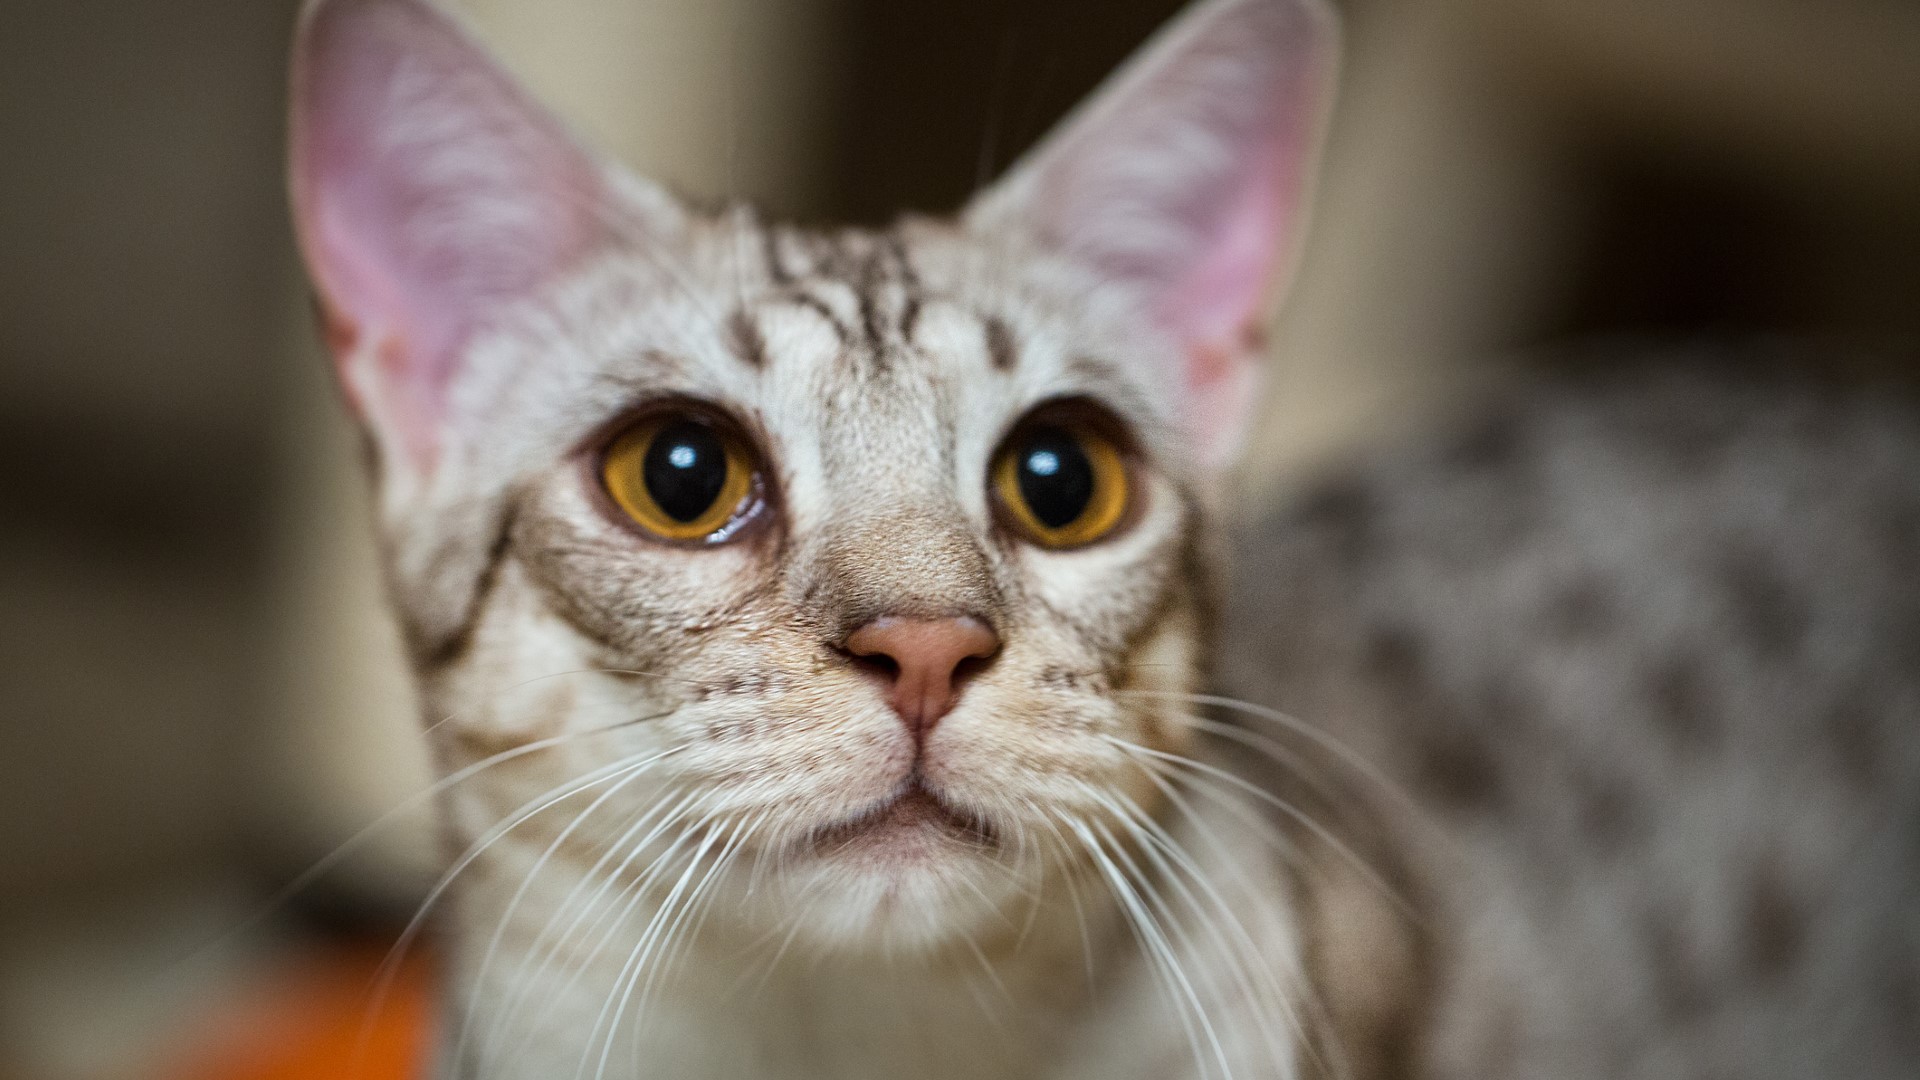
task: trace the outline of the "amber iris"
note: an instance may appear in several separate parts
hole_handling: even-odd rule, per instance
[[[1128,477],[1123,453],[1108,439],[1087,427],[1061,423],[1035,423],[1020,429],[1002,450],[992,470],[995,495],[1019,532],[1043,548],[1071,548],[1091,543],[1110,533],[1121,522],[1128,504]]]
[[[719,540],[750,507],[755,486],[752,458],[742,440],[701,417],[673,415],[641,422],[620,435],[609,447],[603,459],[602,477],[606,490],[623,511],[646,530],[671,541]]]

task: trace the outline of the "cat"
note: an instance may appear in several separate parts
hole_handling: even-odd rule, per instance
[[[1056,132],[953,218],[908,217],[886,230],[809,230],[762,221],[746,206],[701,212],[592,155],[427,0],[313,0],[295,41],[290,173],[296,228],[341,384],[371,447],[386,575],[423,701],[451,865],[422,910],[445,934],[451,992],[438,1075],[466,1080],[566,1077],[1009,1078],[1574,1075],[1667,1065],[1638,1007],[1718,1000],[1712,918],[1687,906],[1692,863],[1645,897],[1622,895],[1617,864],[1554,857],[1563,813],[1633,820],[1654,781],[1612,760],[1564,813],[1472,723],[1484,685],[1544,694],[1528,656],[1464,648],[1526,585],[1548,586],[1571,624],[1637,598],[1600,572],[1647,558],[1599,544],[1590,581],[1564,519],[1512,522],[1525,508],[1617,494],[1630,472],[1554,489],[1517,465],[1531,450],[1469,451],[1448,469],[1400,465],[1254,535],[1221,622],[1228,471],[1252,402],[1261,326],[1296,248],[1336,51],[1333,18],[1318,0],[1204,0],[1179,17]],[[1674,988],[1604,970],[1606,919],[1631,916]],[[1755,900],[1760,924],[1798,922],[1805,867],[1781,865]],[[1427,560],[1411,536],[1470,562],[1509,524],[1514,550],[1475,570]],[[1587,921],[1510,904],[1591,895]],[[1212,669],[1256,705],[1202,694]],[[1863,752],[1871,768],[1906,776],[1908,756]],[[1539,737],[1585,733],[1572,704]],[[1566,666],[1564,696],[1605,685]],[[1862,731],[1892,739],[1873,698]],[[1500,483],[1524,484],[1536,501],[1507,505]]]

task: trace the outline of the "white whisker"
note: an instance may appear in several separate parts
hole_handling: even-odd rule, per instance
[[[1417,813],[1417,806],[1401,785],[1355,750],[1329,733],[1292,715],[1254,703],[1218,695],[1154,690],[1118,690],[1115,696],[1135,696],[1159,698],[1222,708],[1268,721],[1311,741],[1325,749],[1392,798]],[[1289,757],[1298,757],[1287,751]]]
[[[1372,867],[1346,844],[1309,816],[1279,797],[1223,769],[1176,754],[1157,750],[1111,736],[1101,736],[1107,741],[1129,752],[1162,762],[1179,770],[1190,770],[1224,783],[1274,808],[1309,831],[1351,865],[1373,886],[1410,916],[1415,912],[1413,905],[1403,897]],[[1204,794],[1210,793],[1209,786],[1195,785],[1196,789]],[[1210,797],[1221,798],[1217,792]]]
[[[1175,978],[1182,994],[1206,1038],[1206,1043],[1221,1071],[1222,1080],[1231,1080],[1232,1070],[1209,1011],[1202,1002],[1197,988],[1178,958],[1179,954],[1168,934],[1169,928],[1178,936],[1189,954],[1193,951],[1190,939],[1164,897],[1128,852],[1126,846],[1119,843],[1104,823],[1096,821],[1091,823],[1112,851],[1112,856],[1127,872],[1126,877],[1136,895],[1144,896],[1149,908],[1149,925],[1168,968]],[[1122,817],[1120,823],[1131,825]]]

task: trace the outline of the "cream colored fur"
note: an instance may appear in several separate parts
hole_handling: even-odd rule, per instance
[[[391,589],[407,630],[440,773],[451,868],[425,914],[443,921],[453,966],[442,1074],[481,1080],[636,1077],[802,1080],[1291,1076],[1303,1019],[1282,836],[1257,790],[1212,765],[1188,715],[1212,613],[1211,507],[1251,367],[1263,285],[1290,235],[1326,66],[1325,14],[1306,0],[1209,0],[1184,17],[1089,111],[956,222],[910,219],[887,231],[806,231],[764,224],[744,209],[702,216],[579,151],[441,16],[417,0],[318,0],[307,12],[295,78],[294,200],[344,380],[374,440]],[[645,537],[600,490],[598,451],[637,407],[692,400],[731,416],[765,462],[766,512],[733,542],[678,547]],[[1127,523],[1097,544],[1056,552],[1021,540],[994,511],[987,479],[997,447],[1037,407],[1066,400],[1098,408],[1122,429],[1133,466]],[[1000,648],[921,743],[839,644],[873,618],[963,615],[993,628]],[[913,781],[970,818],[970,832],[849,830]]]

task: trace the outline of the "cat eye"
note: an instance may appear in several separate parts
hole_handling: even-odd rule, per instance
[[[1129,503],[1129,472],[1121,449],[1093,425],[1065,419],[1030,422],[1017,429],[995,459],[992,472],[993,493],[1018,533],[1044,548],[1061,549],[1087,545],[1111,533],[1124,517]]]
[[[643,420],[619,435],[606,450],[600,468],[605,489],[622,511],[645,530],[667,540],[716,542],[731,536],[734,526],[748,516],[755,504],[759,484],[752,454],[745,440],[725,427],[695,413],[677,412]]]

